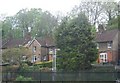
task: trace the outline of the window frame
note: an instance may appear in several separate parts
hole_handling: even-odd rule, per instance
[[[97,49],[99,49],[99,43],[95,44],[97,45]]]
[[[33,52],[36,52],[37,48],[37,46],[33,46]]]
[[[107,44],[107,48],[112,48],[112,42],[108,42]]]

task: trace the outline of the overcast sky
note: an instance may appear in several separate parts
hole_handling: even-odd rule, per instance
[[[15,14],[20,10],[24,8],[41,8],[42,10],[46,10],[50,11],[55,14],[55,12],[59,12],[58,11],[63,13],[64,15],[67,11],[68,13],[74,6],[79,4],[80,2],[80,0],[1,0],[0,3],[0,14],[14,15]]]
[[[56,14],[56,12],[61,12],[63,14],[67,14],[65,13],[70,12],[75,5],[79,5],[80,1],[91,1],[89,0],[0,0],[0,15],[3,14],[9,15],[13,15],[15,14],[20,10],[26,8],[30,8],[28,9],[33,8],[41,8],[43,10],[47,10],[54,14]],[[105,0],[99,0],[102,1],[107,1]],[[108,1],[112,1],[114,0],[110,0]],[[116,0],[114,1],[118,1],[120,0]]]

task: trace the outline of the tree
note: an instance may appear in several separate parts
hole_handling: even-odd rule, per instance
[[[90,23],[94,25],[98,23],[99,24],[103,23],[106,24],[110,19],[111,21],[111,18],[115,17],[117,14],[118,9],[117,4],[114,0],[112,1],[114,2],[101,2],[103,1],[99,2],[101,1],[96,2],[98,1],[94,2],[95,1],[87,2],[81,2],[80,5],[73,8],[72,13],[74,16],[79,13],[82,12],[83,12],[87,15],[85,16],[88,16],[89,20]]]
[[[13,16],[8,17],[8,16],[6,17],[0,16],[0,30],[2,30],[2,36],[3,38],[7,38],[7,36],[11,33],[13,36],[13,38],[19,38],[24,37],[27,32],[29,31],[28,29],[30,26],[31,30],[31,36],[35,37],[36,36],[38,37],[53,36],[55,28],[58,26],[58,20],[59,18],[52,15],[50,12],[46,11],[42,11],[42,9],[38,8],[39,9],[35,8],[30,8],[32,9],[23,9],[18,12],[18,13]]]
[[[23,56],[27,56],[29,58],[32,53],[26,48],[22,47],[18,48],[11,48],[3,50],[2,56],[2,60],[5,62],[7,62],[13,64],[20,64],[22,60]]]
[[[51,14],[51,13],[47,11],[43,12],[42,9],[37,9],[33,8],[29,10],[27,9],[23,9],[21,10],[15,15],[16,19],[16,25],[23,30],[23,37],[26,33],[27,31],[28,33],[28,27],[31,27],[31,32],[33,36],[37,36],[41,37],[48,36],[48,35],[52,36],[54,28],[57,26],[57,18]]]
[[[11,21],[12,17],[6,17],[6,19],[2,21],[1,22],[2,35],[2,37],[3,39],[8,37],[8,35],[11,31],[12,30],[12,26]]]
[[[109,20],[106,28],[107,30],[116,29],[118,28],[118,24],[119,20],[118,22],[118,16],[117,18],[113,17],[115,18],[111,18],[111,20]],[[120,16],[119,15],[119,17],[120,17]]]
[[[89,22],[88,21],[87,17],[83,14],[79,14],[78,16],[73,19],[65,18],[64,18],[57,31],[56,36],[56,43],[58,48],[60,48],[60,52],[59,50],[58,54],[57,58],[58,57],[57,61],[58,69],[62,69],[66,71],[78,71],[83,69],[87,69],[91,67],[91,63],[96,60],[97,52],[96,46],[93,40],[94,39],[91,32],[91,26]]]
[[[116,2],[104,2],[102,5],[103,11],[107,16],[108,17],[108,21],[110,21],[113,17],[117,16],[118,9],[117,4]]]
[[[88,18],[90,23],[94,25],[99,22],[100,22],[100,19],[103,8],[102,7],[102,3],[100,2],[81,2],[79,6],[74,8],[73,11],[72,9],[73,14],[79,14],[80,12],[84,12],[85,14]]]

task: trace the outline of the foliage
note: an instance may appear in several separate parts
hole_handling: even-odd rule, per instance
[[[38,8],[39,9],[35,8],[31,8],[33,9],[23,9],[18,12],[18,13],[13,16],[9,17],[5,17],[3,21],[2,19],[0,22],[0,28],[2,28],[2,36],[3,38],[7,38],[7,37],[10,33],[12,34],[14,38],[19,38],[24,37],[27,32],[29,31],[28,27],[31,27],[31,32],[32,36],[42,37],[50,35],[48,36],[52,36],[54,32],[54,30],[57,26],[58,25],[58,21],[57,17],[53,16],[50,12],[46,11],[42,11],[42,9]]]
[[[12,24],[11,23],[12,17],[5,17],[7,18],[3,21],[0,21],[1,23],[0,22],[0,27],[2,30],[2,38],[7,38],[8,34],[9,36],[9,32],[11,32],[12,28]]]
[[[108,21],[107,28],[108,30],[111,30],[111,29],[117,29],[118,28],[118,23],[119,21],[118,21],[118,17],[117,18],[114,17],[114,18],[111,18],[111,20],[110,21]],[[120,16],[119,16],[120,17]]]
[[[21,62],[24,64],[25,62],[28,66],[32,66],[34,64],[30,62],[32,61],[26,60],[28,61]]]
[[[105,2],[101,5],[103,9],[103,12],[107,15],[108,19],[109,22],[113,17],[115,17],[117,14],[118,10],[118,6],[116,2]]]
[[[95,61],[97,56],[97,51],[95,43],[94,44],[93,39],[94,39],[91,32],[91,27],[86,16],[85,15],[81,13],[82,14],[80,14],[76,17],[74,19],[64,18],[57,31],[56,36],[56,43],[58,48],[60,48],[60,51],[58,53],[59,57],[57,61],[58,69],[62,69],[66,71],[77,71],[90,68],[91,64],[91,62]]]
[[[93,72],[115,72],[116,71],[114,67],[115,66],[106,66],[102,65],[104,66],[95,66],[90,70]]]
[[[52,61],[48,61],[44,62],[36,63],[35,66],[43,67],[47,67],[52,68]]]
[[[17,77],[15,81],[32,81],[32,78],[30,77],[25,77],[20,75],[20,76]]]
[[[72,12],[72,16],[75,16],[81,12],[82,12],[86,13],[84,14],[88,16],[89,20],[90,23],[94,25],[97,24],[101,23],[105,24],[115,16],[117,16],[118,8],[117,2],[113,1],[114,2],[97,2],[92,1],[88,2],[81,2],[79,5],[79,6],[74,7],[72,11],[70,12]]]
[[[50,61],[46,62],[43,62],[39,64],[35,64],[31,66],[30,67],[27,63],[23,63],[22,66],[21,66],[19,71],[22,72],[33,72],[38,71],[39,72],[43,70],[50,70],[51,67],[52,69],[52,62]]]
[[[13,48],[5,49],[2,54],[2,59],[4,62],[8,62],[12,64],[20,64],[21,63],[23,58],[22,57],[23,55],[28,57],[29,59],[29,56],[31,53],[29,50],[23,47],[19,47],[21,48]]]

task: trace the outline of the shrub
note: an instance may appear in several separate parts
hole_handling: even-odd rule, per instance
[[[34,64],[29,61],[25,61],[23,62],[22,63],[22,64],[25,63],[29,66],[32,66]]]
[[[32,78],[30,77],[26,77],[19,75],[21,76],[19,76],[14,80],[17,81],[32,81]]]
[[[37,63],[33,66],[39,66],[40,68],[45,67],[53,68],[52,67],[52,61],[46,61],[48,62],[43,62]]]

